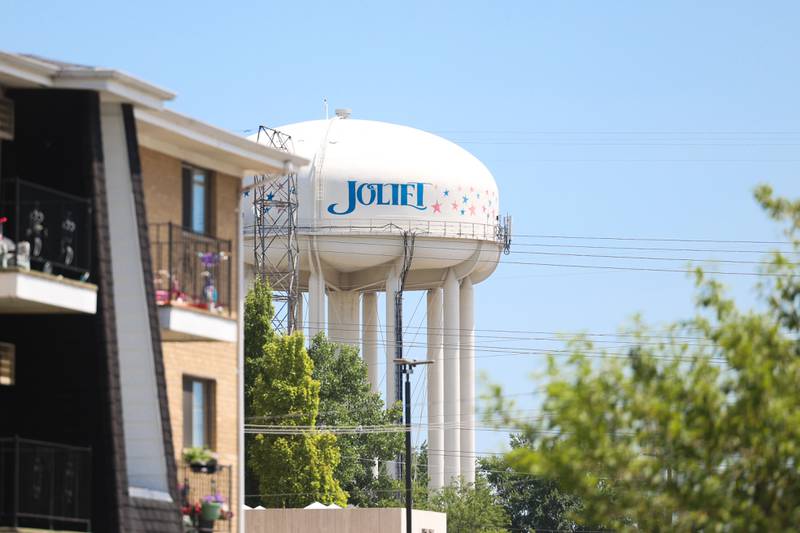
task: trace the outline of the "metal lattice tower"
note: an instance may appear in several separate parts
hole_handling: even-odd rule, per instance
[[[255,274],[260,278],[269,280],[273,293],[273,303],[275,310],[273,321],[273,330],[289,333],[293,332],[298,324],[299,272],[299,251],[297,237],[298,200],[297,195],[297,177],[293,167],[287,166],[282,174],[273,174],[254,176],[253,203],[255,224],[253,229]],[[271,147],[288,152],[291,148],[291,137],[285,133],[260,125],[256,141]]]

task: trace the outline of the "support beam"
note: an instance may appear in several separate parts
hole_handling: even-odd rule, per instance
[[[444,455],[443,451],[444,435],[442,426],[443,420],[443,369],[442,300],[442,289],[436,288],[427,291],[427,359],[434,363],[427,366],[428,377],[427,384],[428,440],[428,461],[429,489],[438,490],[444,486]]]
[[[387,276],[385,291],[386,295],[385,341],[385,357],[386,363],[385,367],[386,397],[386,403],[387,407],[393,404],[398,400],[395,377],[395,366],[394,362],[396,345],[395,340],[395,297],[399,289],[400,280],[396,269],[392,269]]]
[[[377,294],[374,292],[363,293],[362,300],[362,353],[363,359],[367,367],[369,384],[373,393],[380,393],[379,388],[380,378],[378,360],[378,315]]]
[[[328,338],[335,342],[342,343],[357,347],[360,341],[359,334],[359,301],[360,293],[352,291],[328,291]]]
[[[460,397],[459,346],[460,340],[459,329],[460,325],[459,314],[459,284],[452,269],[449,269],[445,279],[443,294],[443,341],[444,423],[444,483],[448,484],[460,477],[460,432],[458,428],[460,421]]]
[[[461,282],[459,305],[460,335],[459,357],[460,361],[460,428],[461,475],[465,483],[475,483],[475,477],[475,374],[474,347],[474,291],[471,279],[468,275]]]
[[[324,293],[324,281],[320,272],[312,270],[309,277],[309,337],[312,338],[322,331],[324,331],[325,322]]]

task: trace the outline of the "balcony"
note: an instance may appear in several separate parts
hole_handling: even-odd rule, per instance
[[[91,531],[91,449],[25,439],[14,438],[0,438],[0,520],[0,528],[10,527],[13,532],[19,528],[30,528],[56,530]]]
[[[97,287],[90,283],[92,258],[92,201],[19,179],[7,179],[0,182],[0,314],[53,313],[96,313]]]
[[[232,311],[232,282],[231,241],[219,239],[195,233],[172,223],[151,224],[149,229],[156,301],[159,308],[159,317],[163,340],[174,341],[211,340],[233,342],[237,341],[237,326]]]
[[[219,465],[211,472],[196,469],[191,465],[183,464],[179,470],[181,505],[185,523],[184,530],[193,533],[228,532],[232,531],[233,520],[231,512],[241,510],[234,510],[232,504],[232,465]],[[219,518],[210,523],[202,521],[195,511],[197,505],[202,503],[207,496],[214,496],[222,501],[222,512]]]

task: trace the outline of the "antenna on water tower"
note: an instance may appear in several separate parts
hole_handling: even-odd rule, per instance
[[[325,118],[326,120],[329,119],[328,104],[328,102],[327,97],[324,97],[323,100],[323,106]]]

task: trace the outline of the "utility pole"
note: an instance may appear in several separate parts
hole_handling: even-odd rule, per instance
[[[398,358],[393,361],[398,366],[400,373],[405,375],[404,392],[403,397],[406,429],[405,434],[405,489],[406,495],[405,499],[406,515],[406,533],[412,533],[412,508],[413,504],[412,491],[412,473],[411,468],[412,464],[411,437],[411,393],[410,376],[413,372],[414,366],[433,364],[433,361],[425,360],[411,360]]]
[[[402,231],[403,251],[403,260],[400,266],[399,279],[399,287],[395,294],[394,309],[394,313],[395,325],[394,329],[395,345],[395,361],[403,360],[403,293],[405,286],[405,281],[413,259],[414,247],[416,233],[408,231]],[[390,402],[401,401],[403,397],[402,389],[403,385],[402,381],[403,367],[397,365],[392,377],[390,372],[387,368],[387,379],[395,379],[395,398],[391,399],[387,397],[387,406]],[[399,478],[400,471],[396,469],[396,474]],[[398,468],[400,464],[398,461]]]

